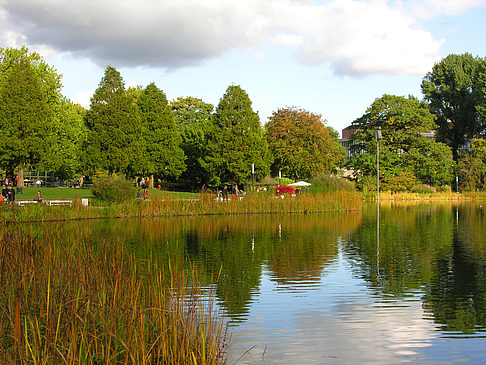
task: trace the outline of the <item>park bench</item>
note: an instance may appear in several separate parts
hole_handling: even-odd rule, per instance
[[[23,206],[31,204],[36,204],[39,202],[35,200],[15,200],[14,203],[20,206]]]
[[[45,199],[44,204],[51,206],[67,205],[71,206],[72,204],[72,200],[46,200]]]

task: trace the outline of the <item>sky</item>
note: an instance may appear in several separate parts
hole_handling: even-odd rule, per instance
[[[91,96],[98,86],[108,65],[114,66],[121,74],[127,87],[139,85],[144,87],[153,82],[171,99],[190,96],[199,98],[216,107],[229,85],[239,85],[247,92],[263,124],[279,108],[296,107],[321,115],[326,124],[339,132],[362,115],[375,99],[387,94],[422,97],[420,84],[433,65],[447,55],[468,53],[482,58],[486,57],[486,0],[0,0],[0,47],[26,47],[37,52],[62,75],[63,95],[88,109]]]

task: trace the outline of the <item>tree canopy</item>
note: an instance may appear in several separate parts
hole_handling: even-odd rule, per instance
[[[0,79],[0,119],[2,123],[0,129],[1,133],[0,144],[0,162],[3,168],[13,173],[13,169],[45,165],[52,155],[53,127],[54,110],[48,104],[47,95],[43,90],[41,81],[33,66],[25,59],[21,58],[13,61],[3,72]]]
[[[265,126],[267,139],[274,161],[271,168],[274,176],[280,171],[286,176],[296,180],[309,179],[322,173],[329,173],[343,160],[344,152],[330,129],[325,127],[325,122],[320,115],[311,113],[302,109],[292,108],[285,108],[274,112]]]
[[[200,188],[205,184],[209,183],[210,177],[207,171],[202,167],[201,162],[207,154],[207,132],[211,124],[211,120],[214,107],[212,104],[206,103],[200,99],[192,97],[184,98],[180,97],[170,103],[181,134],[181,146],[187,159],[186,162],[187,170],[181,175],[181,179],[187,182],[193,188]]]
[[[154,174],[160,177],[167,178],[169,177],[176,178],[185,170],[185,166],[184,162],[185,158],[183,150],[180,147],[180,136],[174,116],[171,111],[165,95],[154,83],[150,83],[143,91],[138,100],[138,108],[141,121],[142,133],[142,153],[140,161],[142,162],[140,172],[144,174]]]
[[[447,144],[452,148],[454,160],[458,160],[458,150],[473,138],[481,135],[485,132],[486,124],[486,116],[484,112],[486,93],[486,59],[476,58],[467,53],[462,55],[451,54],[435,65],[432,70],[424,78],[421,87],[426,100],[430,102],[430,109],[437,117],[438,130],[437,139]]]
[[[246,92],[239,86],[232,85],[228,87],[218,106],[213,120],[207,134],[207,144],[208,152],[200,164],[209,172],[211,186],[234,182],[240,184],[248,181],[252,173],[252,163],[255,167],[255,175],[257,179],[268,175],[271,158],[258,114],[252,110],[251,101]]]
[[[384,188],[386,188],[386,181],[404,180],[410,178],[412,184],[418,182],[438,186],[452,183],[454,165],[450,149],[446,145],[427,138],[425,133],[430,132],[435,128],[434,115],[430,113],[427,103],[423,102],[412,96],[406,98],[401,96],[385,95],[374,101],[363,116],[354,121],[352,125],[357,132],[353,137],[354,145],[352,146],[353,156],[348,164],[354,169],[362,188],[366,177],[376,175],[376,163],[377,143],[374,136],[375,130],[381,130],[382,136],[380,143],[380,179],[384,180]]]
[[[141,148],[141,126],[136,105],[131,96],[127,94],[120,74],[113,66],[108,66],[100,83],[91,100],[91,104],[85,119],[89,131],[86,149],[86,162],[91,169],[102,169],[110,173],[119,172],[129,175],[134,173],[134,165],[139,163]]]

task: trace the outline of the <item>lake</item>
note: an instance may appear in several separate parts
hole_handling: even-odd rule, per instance
[[[231,336],[230,364],[363,364],[425,363],[429,364],[486,363],[486,208],[479,203],[389,203],[383,202],[378,217],[376,205],[371,204],[360,212],[279,216],[268,215],[89,221],[42,225],[23,225],[22,229],[42,236],[46,227],[60,239],[70,236],[85,237],[95,244],[102,237],[133,252],[142,259],[148,255],[157,258],[162,265],[182,257],[199,266],[206,285],[215,291],[219,307],[226,313]]]

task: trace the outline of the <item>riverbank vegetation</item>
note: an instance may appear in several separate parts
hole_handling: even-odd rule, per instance
[[[206,291],[199,280],[198,268],[194,267],[186,274],[180,263],[161,268],[151,257],[141,260],[125,250],[123,245],[103,241],[95,243],[80,239],[55,244],[50,234],[46,234],[44,239],[35,239],[24,234],[0,232],[0,362],[32,364],[49,363],[116,363],[149,364],[225,364],[228,341],[224,319],[213,305],[214,293]]]

